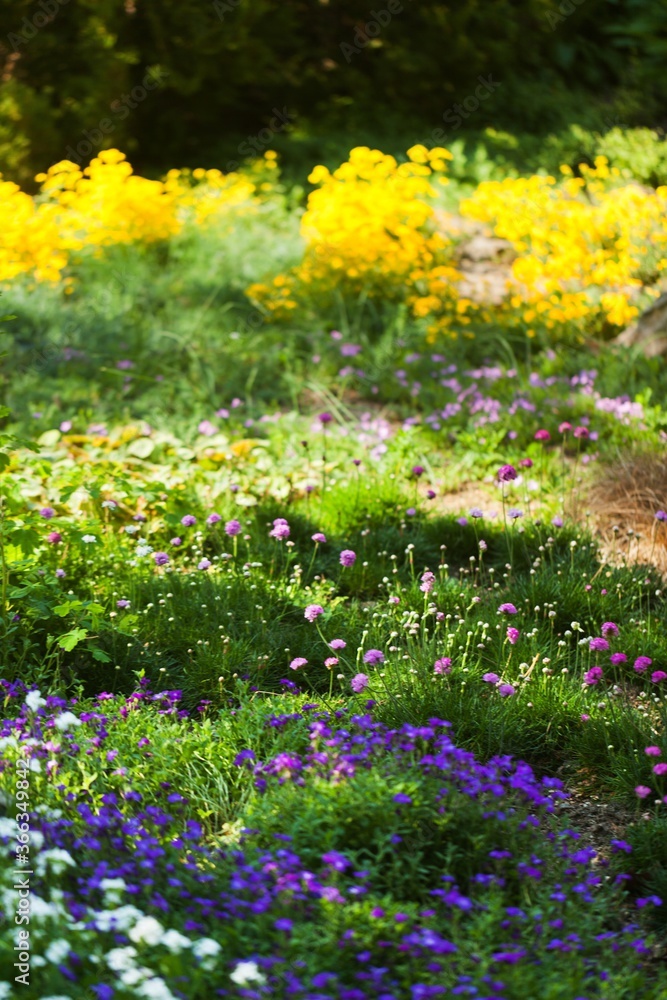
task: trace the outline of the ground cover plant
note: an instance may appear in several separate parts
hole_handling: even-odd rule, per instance
[[[472,191],[448,180],[449,150],[414,146],[402,161],[367,148],[355,149],[338,169],[314,168],[310,197],[283,184],[272,152],[238,171],[171,171],[161,182],[136,176],[119,152],[103,152],[87,170],[62,162],[44,173],[36,198],[9,184],[0,189],[3,368],[0,444],[1,800],[0,994],[53,1000],[291,996],[322,1000],[454,997],[567,1000],[664,998],[667,651],[663,562],[667,541],[667,502],[657,473],[643,518],[601,528],[597,512],[619,461],[656,462],[666,439],[661,362],[612,341],[658,294],[663,266],[663,189],[644,187],[603,159],[577,172],[483,181]],[[470,239],[502,241],[502,297],[468,294]],[[24,927],[18,878],[29,875],[30,922]],[[589,818],[604,807],[606,826]]]

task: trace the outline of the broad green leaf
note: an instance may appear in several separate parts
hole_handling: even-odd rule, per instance
[[[88,636],[88,629],[76,628],[58,638],[58,646],[67,651],[71,651],[73,649],[83,640]]]

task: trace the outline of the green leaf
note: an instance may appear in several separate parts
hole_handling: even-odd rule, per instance
[[[105,663],[110,662],[111,658],[107,653],[102,650],[98,648],[94,648],[91,652],[92,652],[92,658],[100,662]]]
[[[71,651],[83,640],[88,636],[88,629],[76,628],[65,634],[59,638],[57,643],[59,647],[67,651]]]
[[[24,554],[31,554],[40,542],[40,537],[37,532],[29,528],[16,529],[9,533],[9,539],[13,545],[20,547]]]

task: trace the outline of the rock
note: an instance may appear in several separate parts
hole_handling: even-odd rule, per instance
[[[616,338],[616,342],[623,346],[640,346],[647,357],[659,356],[667,352],[667,293],[663,293],[649,308],[644,311],[637,321],[627,328]]]

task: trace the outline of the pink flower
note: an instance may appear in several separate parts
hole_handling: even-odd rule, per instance
[[[506,614],[511,614],[513,615],[518,613],[518,611],[514,604],[510,603],[504,603],[499,606],[499,612]]]
[[[659,670],[652,673],[651,678],[652,683],[659,683],[667,679],[667,674],[665,671]]]
[[[231,537],[237,536],[242,531],[242,527],[239,521],[235,519],[233,519],[226,522],[224,530],[227,535]]]
[[[39,510],[40,515],[44,518],[48,520],[55,516],[55,510],[50,507],[45,507]]]
[[[212,423],[208,420],[204,420],[199,423],[198,428],[199,433],[204,436],[210,436],[214,435],[217,431],[217,427]]]
[[[590,720],[590,716],[587,714],[580,714],[580,719],[582,722],[586,722]]]
[[[500,696],[503,697],[508,697],[512,696],[517,692],[514,686],[508,683],[504,683],[499,685],[497,689]]]
[[[651,756],[660,756],[662,752],[660,747],[654,745],[650,745],[652,746],[646,747],[644,751],[646,755]]]
[[[575,438],[582,439],[589,437],[589,432],[587,428],[583,426],[577,426],[573,432]]]
[[[496,673],[490,672],[483,675],[482,680],[486,683],[496,685],[500,682],[500,678]]]
[[[308,659],[301,657],[297,657],[292,660],[289,665],[291,669],[296,670],[308,664]]]
[[[343,639],[336,638],[330,641],[329,646],[332,650],[340,650],[346,648],[346,643]]]
[[[426,570],[421,576],[420,590],[426,594],[431,592],[436,579],[435,575],[430,571]]]
[[[52,531],[47,536],[47,541],[52,544],[58,544],[62,540],[62,536],[58,531]]]
[[[601,627],[601,634],[605,637],[609,635],[616,636],[619,634],[619,629],[617,625],[613,622],[604,622]]]
[[[376,666],[384,662],[385,658],[382,651],[375,649],[369,649],[364,655],[363,659],[365,663],[372,666]]]
[[[519,461],[519,466],[523,468],[532,468],[534,463],[530,458],[527,457]]]
[[[628,658],[626,654],[619,652],[613,653],[610,657],[610,663],[615,666],[620,665],[626,662]]]
[[[329,657],[325,659],[324,664],[327,668],[331,668],[339,664],[339,659],[336,657]]]
[[[353,550],[345,550],[341,551],[339,559],[341,565],[345,567],[349,567],[353,566],[356,560],[356,554]]]
[[[603,677],[603,672],[602,668],[598,666],[594,666],[584,674],[584,682],[586,685],[593,686],[597,684]]]
[[[653,773],[657,775],[657,776],[661,776],[667,773],[667,763],[659,763],[654,765],[652,769]]]
[[[513,645],[517,642],[520,636],[520,630],[512,626],[508,626],[506,631],[508,641]]]
[[[544,429],[540,429],[535,433],[534,438],[536,440],[545,442],[550,440],[550,433]]]
[[[213,525],[221,521],[221,515],[213,511],[207,518],[207,524]]]
[[[318,532],[312,535],[312,541],[318,544],[325,544],[327,540],[325,534],[321,532]]]
[[[170,540],[170,544],[175,547],[177,547],[181,545],[182,541],[180,537],[175,537]]]
[[[369,677],[361,672],[351,679],[351,689],[356,693],[361,693],[369,685]]]
[[[314,622],[318,617],[324,613],[323,607],[317,604],[312,604],[307,606],[304,612],[304,617],[310,622]]]
[[[400,599],[397,595],[393,595],[388,598],[388,603],[393,604],[391,605],[396,605],[400,603]]]
[[[560,424],[558,429],[561,434],[565,434],[572,430],[572,426],[569,422],[565,421]]]
[[[634,670],[639,673],[645,672],[648,667],[652,664],[652,659],[646,656],[640,656],[635,660],[634,665]]]
[[[451,673],[451,658],[447,657],[443,657],[436,660],[434,664],[434,673],[439,674],[447,674]]]
[[[601,637],[596,637],[591,639],[589,644],[589,648],[594,651],[609,651],[609,642],[605,639]]]
[[[651,794],[651,789],[647,787],[642,785],[637,785],[634,790],[636,795],[641,799],[645,798]]]
[[[499,482],[507,482],[515,480],[517,477],[516,469],[512,465],[506,464],[499,469],[497,476]]]
[[[288,522],[282,518],[276,518],[273,523],[273,527],[269,534],[270,536],[279,540],[284,540],[289,538],[290,534],[290,528]]]

